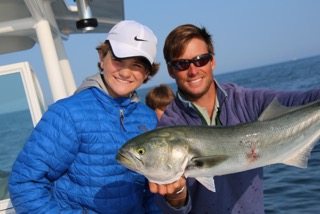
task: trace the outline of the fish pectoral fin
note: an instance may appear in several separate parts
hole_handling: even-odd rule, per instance
[[[213,192],[216,192],[215,185],[213,177],[196,177],[195,179],[209,190]]]
[[[229,157],[226,155],[212,155],[214,156],[210,156],[196,157],[192,158],[189,162],[187,166],[187,169],[204,168],[210,168],[217,165],[222,162],[226,160]]]

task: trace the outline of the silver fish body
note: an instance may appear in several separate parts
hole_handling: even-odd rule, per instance
[[[209,189],[212,189],[207,186],[213,176],[222,175],[244,171],[273,164],[281,163],[302,168],[307,167],[308,158],[312,149],[320,137],[320,101],[297,107],[285,107],[280,105],[277,101],[273,101],[263,113],[256,122],[226,127],[192,126],[175,126],[156,129],[145,133],[130,140],[122,146],[117,155],[117,160],[126,167],[147,177],[150,181],[162,184],[173,182],[183,175],[196,178]]]

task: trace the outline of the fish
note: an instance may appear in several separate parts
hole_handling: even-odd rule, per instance
[[[275,164],[283,164],[306,169],[311,151],[320,138],[320,100],[304,105],[292,107],[288,107],[281,105],[275,98],[259,117],[257,121],[230,126],[194,126],[182,125],[163,127],[146,132],[127,141],[118,151],[116,156],[116,160],[125,167],[135,172],[143,175],[151,182],[162,184],[166,184],[171,183],[177,180],[182,176],[194,178],[211,191],[215,192],[214,180],[214,176],[218,176],[240,172]]]

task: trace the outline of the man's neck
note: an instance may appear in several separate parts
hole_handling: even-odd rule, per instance
[[[209,90],[204,95],[197,99],[193,101],[192,102],[199,106],[204,108],[206,109],[209,116],[211,118],[213,114],[215,107],[216,103],[216,89],[214,81],[210,86]]]

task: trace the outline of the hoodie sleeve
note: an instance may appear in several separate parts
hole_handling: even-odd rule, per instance
[[[224,86],[226,91],[228,95],[224,103],[221,104],[221,112],[220,119],[224,125],[233,125],[241,123],[255,121],[260,115],[275,98],[283,105],[288,106],[294,106],[301,105],[320,99],[320,89],[315,89],[304,91],[281,91],[266,89],[256,89],[246,88],[232,84],[225,84]]]
[[[69,115],[68,111],[60,105],[54,103],[43,116],[33,131],[30,137],[22,150],[18,156],[13,166],[9,182],[9,190],[12,203],[17,213],[60,213],[58,204],[53,195],[51,190],[54,185],[54,181],[64,173],[72,162],[78,149],[77,137],[74,128],[73,122]],[[69,213],[78,213],[74,210]],[[63,211],[68,213],[68,209]]]
[[[171,214],[186,214],[190,212],[192,207],[192,200],[189,194],[188,193],[187,199],[187,203],[183,206],[179,208],[176,208],[170,205],[163,196],[157,195],[157,203],[164,213]]]

